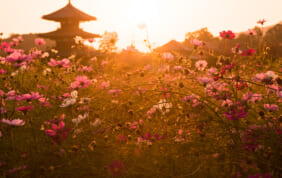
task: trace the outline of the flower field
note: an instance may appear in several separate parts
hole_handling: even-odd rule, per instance
[[[243,177],[258,178],[281,177],[281,144],[282,74],[281,58],[272,59],[268,52],[268,47],[262,45],[251,48],[241,48],[239,44],[232,48],[223,48],[227,51],[233,51],[232,55],[212,54],[215,60],[211,63],[204,57],[210,51],[203,41],[196,39],[190,40],[194,50],[190,56],[184,57],[170,52],[160,53],[152,52],[148,54],[151,60],[145,64],[123,68],[118,54],[109,52],[114,46],[103,45],[103,49],[109,49],[104,57],[94,56],[61,58],[56,56],[57,50],[44,51],[38,49],[46,42],[42,39],[36,39],[32,49],[25,51],[16,47],[23,39],[19,37],[9,42],[1,41],[0,74],[0,176],[5,177],[155,177]],[[227,44],[235,38],[235,34],[230,30],[220,32],[221,39]],[[126,53],[134,59],[134,52],[127,49]],[[197,59],[191,59],[197,54]],[[256,32],[251,31],[251,36]]]

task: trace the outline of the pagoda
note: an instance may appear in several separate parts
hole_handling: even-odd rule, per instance
[[[80,22],[90,21],[95,20],[97,20],[97,18],[93,16],[87,14],[81,11],[72,5],[70,0],[69,0],[68,4],[64,7],[52,13],[42,16],[43,19],[58,22],[60,22],[60,28],[59,28],[55,31],[44,33],[39,34],[40,37],[47,38],[51,39],[56,41],[56,49],[59,50],[59,54],[66,57],[70,55],[71,53],[71,48],[75,43],[74,37],[80,37],[84,39],[95,38],[97,38],[101,36],[99,35],[83,31],[79,26]]]

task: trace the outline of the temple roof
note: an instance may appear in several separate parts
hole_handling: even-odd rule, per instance
[[[68,31],[63,29],[58,29],[58,30],[46,33],[42,33],[38,35],[44,38],[56,39],[59,38],[72,38],[76,36],[79,36],[83,38],[97,38],[101,37],[100,35],[87,32],[84,31],[80,29],[73,30],[69,31],[68,29]]]
[[[72,20],[82,21],[86,21],[97,20],[97,18],[93,16],[87,14],[81,11],[75,7],[69,2],[66,6],[52,13],[42,16],[43,19],[57,21]]]

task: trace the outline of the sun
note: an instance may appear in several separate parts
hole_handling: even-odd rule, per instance
[[[128,15],[132,23],[137,25],[141,24],[145,24],[147,25],[151,23],[154,18],[157,11],[157,9],[156,5],[153,0],[130,0],[129,5],[128,11]]]

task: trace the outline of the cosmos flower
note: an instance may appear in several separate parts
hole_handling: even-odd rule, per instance
[[[35,107],[31,105],[32,106],[26,105],[28,106],[23,106],[16,108],[17,111],[26,112],[30,111],[31,110]]]
[[[110,81],[103,81],[100,86],[100,89],[105,89],[110,87]]]
[[[279,107],[277,105],[273,104],[264,104],[264,108],[269,110],[270,111],[275,111],[279,110]]]
[[[255,50],[251,48],[252,49],[250,49],[243,51],[244,52],[240,55],[245,56],[253,56],[256,51],[257,50]]]
[[[72,65],[70,61],[69,60],[69,59],[64,58],[66,59],[56,61],[55,59],[51,58],[49,63],[47,64],[50,66],[55,67],[56,66],[64,68],[68,68]]]
[[[256,36],[257,34],[255,30],[253,29],[248,29],[248,34],[251,36]]]
[[[10,120],[4,118],[0,121],[3,123],[13,126],[22,126],[26,123],[24,121],[20,119],[16,119]]]
[[[213,79],[212,78],[204,77],[198,77],[198,81],[201,83],[205,84],[213,82]]]
[[[220,32],[220,36],[224,39],[228,39],[231,40],[235,38],[235,34],[230,30],[226,31],[224,31]]]
[[[6,70],[2,69],[0,69],[0,74],[6,74],[8,72]]]
[[[260,19],[262,20],[258,20],[257,23],[258,24],[265,25],[263,24],[267,21],[264,19]]]
[[[35,44],[39,46],[42,46],[46,44],[45,40],[41,38],[36,38],[35,40]]]
[[[123,162],[122,161],[118,161],[114,160],[108,167],[108,168],[113,176],[119,176],[124,175],[125,171],[125,167]]]
[[[248,112],[246,112],[241,108],[235,108],[230,111],[232,112],[224,112],[224,115],[227,119],[232,120],[239,120],[237,119],[245,118],[248,114]]]
[[[86,88],[93,82],[86,77],[88,76],[82,76],[80,75],[76,77],[74,82],[72,83],[71,84],[71,88],[75,89],[78,88]]]
[[[206,68],[208,63],[206,63],[208,62],[204,60],[200,60],[195,63],[195,67],[199,70],[202,71]]]
[[[202,47],[203,46],[203,42],[197,39],[192,39],[191,38],[190,43],[196,47]]]

